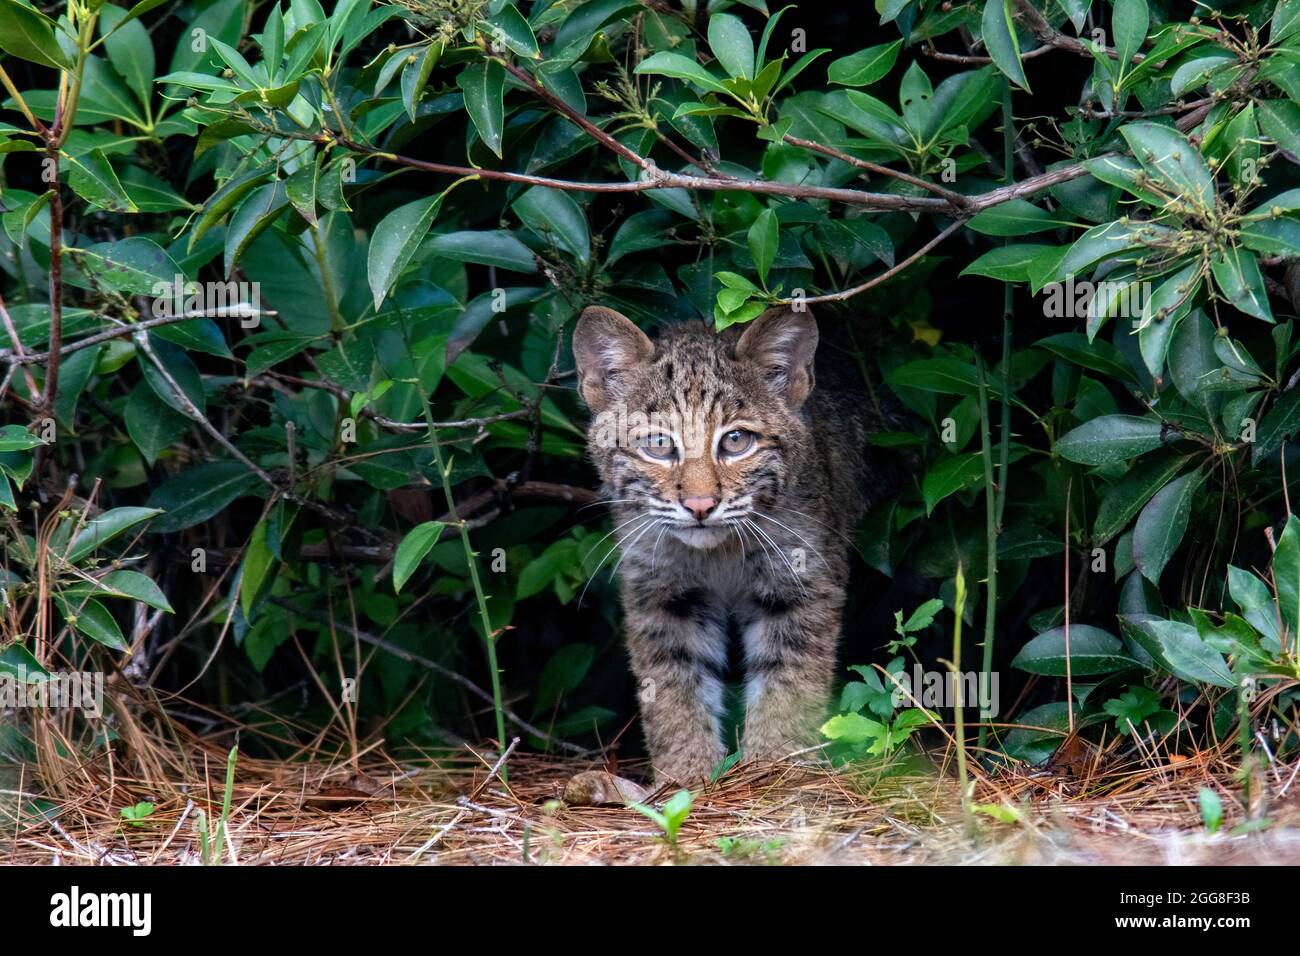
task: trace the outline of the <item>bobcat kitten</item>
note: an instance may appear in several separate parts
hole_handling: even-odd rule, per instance
[[[706,777],[728,751],[721,736],[722,695],[730,625],[741,635],[746,676],[746,711],[742,747],[746,757],[779,757],[816,743],[835,662],[847,573],[846,544],[863,510],[865,403],[852,391],[813,387],[818,328],[810,313],[774,308],[747,325],[717,333],[699,321],[666,327],[654,342],[629,320],[613,310],[591,306],[579,318],[573,341],[580,393],[593,414],[587,442],[614,516],[628,650],[640,686],[643,723],[656,779],[690,783]]]

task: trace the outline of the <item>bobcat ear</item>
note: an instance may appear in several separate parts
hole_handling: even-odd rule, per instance
[[[579,392],[590,409],[599,412],[619,395],[620,372],[649,361],[654,353],[654,344],[641,330],[622,314],[604,307],[592,306],[584,310],[576,325],[573,336],[573,344]]]
[[[819,338],[817,324],[809,311],[794,311],[786,305],[767,310],[749,323],[736,345],[735,352],[737,358],[761,367],[792,409],[799,409],[807,399],[814,386],[813,362]]]

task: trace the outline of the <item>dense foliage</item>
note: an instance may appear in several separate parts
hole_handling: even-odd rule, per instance
[[[868,593],[909,581],[895,636],[874,632],[855,660],[952,659],[953,610],[965,616],[965,664],[1037,675],[999,715],[1031,726],[996,739],[1014,758],[1044,760],[1076,724],[1179,747],[1252,734],[1252,721],[1281,721],[1274,748],[1292,750],[1300,600],[1300,523],[1287,523],[1286,442],[1300,426],[1295,310],[1300,286],[1300,1],[1244,2],[1192,17],[1170,0],[878,0],[869,23],[811,5],[645,0],[340,0],[328,15],[317,0],[144,0],[129,9],[90,0],[40,10],[20,0],[1,0],[4,362],[0,472],[6,624],[0,667],[30,675],[85,660],[216,703],[258,702],[283,740],[321,727],[425,744],[488,736],[572,749],[617,737],[634,699],[618,653],[611,547],[588,472],[565,332],[585,304],[608,304],[645,324],[707,316],[721,329],[788,301],[848,330],[865,380],[906,405],[915,427],[872,436],[877,454],[907,456],[910,481],[870,512],[857,542]],[[897,705],[879,671],[862,667],[828,732],[849,749],[887,753],[928,721]]]

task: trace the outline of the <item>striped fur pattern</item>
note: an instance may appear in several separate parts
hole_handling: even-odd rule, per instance
[[[833,672],[847,572],[846,543],[863,510],[865,403],[838,389],[814,388],[818,328],[810,313],[771,309],[745,327],[716,333],[701,322],[665,327],[655,342],[614,311],[592,306],[581,316],[573,338],[580,393],[594,414],[587,441],[614,516],[627,646],[641,689],[642,722],[657,779],[689,784],[703,779],[728,752],[720,727],[729,632],[741,635],[747,706],[741,747],[747,759],[787,755],[816,743]]]

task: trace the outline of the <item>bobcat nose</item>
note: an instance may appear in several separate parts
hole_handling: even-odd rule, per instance
[[[690,496],[682,499],[681,504],[694,515],[697,520],[702,521],[715,509],[717,502],[714,497]]]

